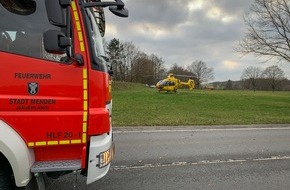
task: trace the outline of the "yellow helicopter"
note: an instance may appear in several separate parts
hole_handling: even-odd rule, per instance
[[[166,78],[160,81],[156,84],[156,87],[160,93],[162,91],[170,92],[174,92],[176,93],[178,88],[181,88],[183,86],[187,86],[189,90],[193,90],[195,86],[195,84],[193,78],[194,77],[190,77],[188,81],[186,82],[181,82],[179,79],[175,78],[174,74],[170,73]]]

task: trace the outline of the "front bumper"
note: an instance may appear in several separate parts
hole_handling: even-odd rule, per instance
[[[88,163],[88,167],[87,184],[90,184],[101,178],[105,176],[109,170],[110,166],[110,162],[111,162],[114,156],[114,144],[112,141],[112,133],[108,134],[104,134],[99,136],[92,136],[90,139],[89,158]]]

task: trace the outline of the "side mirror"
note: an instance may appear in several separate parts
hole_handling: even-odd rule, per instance
[[[55,30],[49,30],[45,32],[43,36],[44,42],[44,47],[47,52],[57,54],[61,54],[66,53],[67,48],[71,46],[72,45],[72,41],[71,38],[66,37],[65,34],[59,31]]]
[[[71,1],[72,0],[45,0],[46,9],[49,20],[51,23],[51,24],[62,27],[66,26],[66,8],[70,5]]]
[[[117,16],[122,17],[127,17],[129,16],[129,12],[128,9],[124,8],[120,9],[120,8],[117,7],[119,6],[110,6],[109,9],[111,12]]]
[[[114,14],[120,17],[128,17],[129,15],[129,11],[125,8],[123,7],[125,6],[122,0],[113,0],[116,2],[101,2],[101,0],[96,1],[97,0],[95,0],[91,2],[88,2],[84,3],[83,7],[85,8],[90,7],[99,7],[97,6],[104,7],[108,7],[109,5],[109,10]]]

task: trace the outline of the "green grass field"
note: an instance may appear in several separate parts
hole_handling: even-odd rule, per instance
[[[143,86],[145,85],[117,82],[113,82],[113,126],[164,126],[168,125],[173,126],[202,125],[218,125],[241,124],[290,124],[290,92],[286,92],[246,91],[216,90],[196,90],[190,91],[183,89],[178,90],[177,94],[171,93],[158,93],[156,89]]]

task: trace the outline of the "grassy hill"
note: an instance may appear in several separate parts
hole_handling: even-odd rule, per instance
[[[183,125],[215,125],[238,124],[281,124],[290,123],[290,92],[280,92],[258,91],[254,92],[250,91],[220,90],[197,90],[189,91],[185,89],[180,89],[176,94],[172,93],[158,93],[156,89],[147,87],[141,84],[117,82],[113,82],[113,126],[151,126],[155,125],[160,126],[169,125],[174,126]]]

